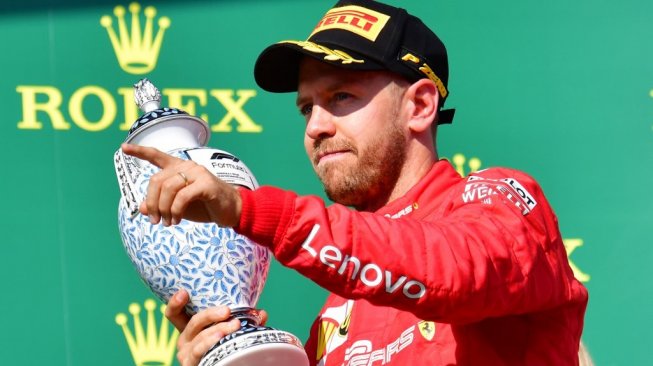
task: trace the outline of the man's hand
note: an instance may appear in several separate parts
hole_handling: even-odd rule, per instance
[[[221,339],[239,329],[240,329],[240,322],[236,319],[230,319],[231,315],[230,310],[227,306],[219,306],[201,311],[190,318],[183,309],[189,298],[186,291],[180,290],[170,299],[167,305],[165,315],[181,333],[178,339],[177,346],[177,358],[181,366],[194,366],[198,365],[203,355]],[[267,320],[267,313],[264,311],[259,311],[259,315],[261,319],[261,324],[265,324]]]
[[[152,224],[157,224],[162,220],[165,226],[178,224],[182,218],[198,222],[212,222],[225,227],[233,227],[239,223],[241,211],[241,200],[238,191],[232,186],[216,177],[204,167],[192,161],[179,159],[151,147],[128,144],[123,144],[122,149],[124,153],[140,159],[145,160],[162,169],[150,178],[146,200],[138,207],[141,213],[149,216]]]

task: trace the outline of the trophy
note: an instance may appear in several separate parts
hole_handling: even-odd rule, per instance
[[[145,198],[149,180],[159,169],[148,162],[123,154],[120,148],[113,156],[121,194],[118,211],[119,228],[124,248],[141,278],[154,294],[167,303],[171,296],[180,289],[186,289],[190,298],[185,309],[189,316],[212,306],[225,305],[231,309],[232,316],[240,320],[242,328],[222,339],[203,356],[199,366],[271,365],[308,365],[308,359],[300,341],[290,333],[261,325],[255,306],[264,286],[270,263],[268,250],[230,229],[211,223],[199,223],[183,220],[179,224],[168,227],[151,224],[149,218],[139,213],[138,206]],[[231,153],[205,146],[211,135],[206,121],[175,108],[160,107],[160,94],[157,88],[145,78],[133,86],[136,103],[144,113],[131,127],[125,142],[154,147],[178,158],[195,161],[226,182],[253,190],[259,187],[255,177],[244,163]]]

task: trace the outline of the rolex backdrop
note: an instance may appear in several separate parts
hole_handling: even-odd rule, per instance
[[[281,0],[155,1],[136,3],[100,0],[25,0],[0,4],[0,107],[0,136],[3,145],[0,224],[4,233],[1,260],[3,330],[0,334],[0,358],[2,365],[173,365],[175,335],[123,250],[117,224],[118,187],[111,158],[139,113],[133,101],[132,85],[142,77],[152,79],[162,92],[162,105],[182,109],[207,121],[213,134],[209,146],[232,152],[247,164],[262,185],[274,185],[304,194],[324,195],[303,150],[303,122],[294,105],[295,94],[270,94],[258,88],[253,79],[253,65],[260,51],[274,41],[305,38],[333,1]],[[653,2],[646,0],[513,1],[389,0],[421,17],[444,41],[450,53],[450,92],[447,106],[458,109],[454,124],[440,127],[438,137],[439,153],[453,162],[461,174],[493,166],[508,166],[526,171],[540,182],[557,213],[572,268],[589,289],[590,297],[583,340],[597,365],[641,365],[653,363],[650,353],[653,299],[653,244],[650,233],[653,222],[653,66]],[[274,262],[259,305],[270,313],[269,324],[307,339],[309,326],[327,294],[311,282]]]

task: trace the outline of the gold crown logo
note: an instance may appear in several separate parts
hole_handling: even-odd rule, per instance
[[[128,318],[126,314],[122,313],[117,314],[115,320],[117,324],[121,326],[134,361],[137,366],[154,365],[171,366],[175,350],[175,346],[179,333],[176,329],[170,335],[170,325],[167,318],[163,316],[158,331],[157,328],[155,315],[156,303],[153,299],[148,299],[144,302],[144,306],[147,312],[147,330],[144,329],[140,316],[141,308],[138,303],[131,303],[128,312],[132,314],[134,326],[133,325],[134,333],[127,327]],[[160,311],[163,315],[166,306],[161,304]]]
[[[170,26],[170,19],[164,16],[159,18],[158,23],[159,29],[155,37],[153,34],[153,22],[156,15],[156,10],[153,6],[149,6],[144,9],[144,13],[146,18],[144,31],[142,31],[139,12],[141,8],[139,4],[134,2],[129,5],[129,10],[131,13],[131,32],[129,32],[125,19],[125,8],[119,5],[114,8],[114,14],[118,20],[118,29],[119,35],[117,35],[112,25],[112,18],[108,15],[102,16],[100,20],[101,25],[106,28],[112,45],[117,57],[120,67],[125,71],[132,74],[144,74],[153,70],[156,65],[165,30]]]
[[[465,164],[467,161],[465,155],[459,153],[452,156],[451,160],[454,166],[456,171],[464,178],[467,174],[475,172],[479,170],[481,166],[481,160],[475,157],[469,159],[467,165],[469,168],[469,172],[465,173]]]

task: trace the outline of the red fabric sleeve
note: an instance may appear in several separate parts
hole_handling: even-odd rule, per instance
[[[338,204],[327,207],[319,197],[299,195],[267,186],[254,191],[242,190],[243,212],[237,231],[270,248],[281,263],[296,270],[333,293],[351,299],[365,298],[373,304],[390,306],[411,312],[422,319],[451,323],[468,323],[487,318],[545,310],[572,301],[586,301],[586,291],[573,277],[557,226],[556,219],[538,185],[528,177],[520,176],[519,181],[539,204],[527,214],[502,194],[494,196],[492,202],[480,200],[464,203],[462,185],[454,187],[447,193],[446,210],[420,219],[409,217],[394,219],[378,214],[353,211]]]

